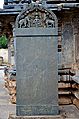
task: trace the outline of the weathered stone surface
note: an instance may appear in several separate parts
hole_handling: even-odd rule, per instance
[[[29,115],[27,116],[34,115],[53,115],[58,114],[58,96],[57,81],[58,77],[57,58],[57,34],[58,36],[57,29],[57,19],[54,13],[49,11],[46,9],[37,5],[32,5],[21,13],[18,17],[16,23],[15,36],[16,34],[16,70],[17,86],[16,111],[16,115],[20,116],[24,116]]]
[[[52,116],[19,116],[13,115],[9,115],[9,118],[7,119],[62,119],[64,118],[60,115]]]
[[[57,70],[57,55],[56,57],[57,48],[56,43],[57,41],[55,37],[48,37],[42,36],[38,37],[38,35],[34,37],[27,37],[27,36],[23,38],[21,37],[17,37],[16,43],[17,45],[16,49],[17,49],[16,59],[17,77],[17,98],[17,115],[39,115],[44,114],[42,115],[51,114],[58,114],[58,101],[57,94],[58,96],[57,85],[57,77],[58,79]],[[39,29],[39,32],[42,34],[46,34],[48,32],[50,36],[50,31],[52,30],[44,30],[44,33],[42,31],[42,29]],[[36,32],[36,28],[35,30],[35,34],[40,34]],[[24,29],[24,32],[27,32],[27,30],[25,31]],[[34,32],[34,28],[33,31]],[[28,33],[29,35],[29,32]]]

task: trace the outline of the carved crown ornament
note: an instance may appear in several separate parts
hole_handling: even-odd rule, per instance
[[[21,12],[18,16],[16,22],[16,27],[18,28],[22,28],[37,27],[48,27],[46,28],[50,27],[55,28],[57,25],[57,19],[55,15],[52,11],[48,10],[47,9],[42,7],[43,6],[36,5],[32,5],[30,6]]]

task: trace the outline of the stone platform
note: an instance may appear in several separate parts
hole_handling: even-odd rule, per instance
[[[79,119],[79,112],[78,107],[77,109],[75,105],[61,105],[63,106],[59,106],[59,113],[60,111],[59,115],[49,115],[51,116],[47,115],[33,116],[27,116],[19,117],[21,116],[16,116],[16,114],[11,112],[9,114],[9,118],[4,118],[7,119]],[[0,118],[0,119],[4,119],[2,118]]]
[[[59,115],[51,116],[20,116],[12,115],[10,114],[8,119],[65,119],[63,117]]]

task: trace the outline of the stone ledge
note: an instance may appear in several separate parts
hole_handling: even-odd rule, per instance
[[[44,116],[18,116],[11,114],[10,114],[8,119],[63,119],[63,117],[59,115],[51,116],[46,116],[48,115]]]

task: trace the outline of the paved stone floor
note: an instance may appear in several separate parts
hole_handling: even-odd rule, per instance
[[[9,113],[15,113],[15,109],[16,111],[15,106],[15,105],[10,103],[8,92],[6,88],[4,86],[4,78],[3,80],[4,73],[3,72],[5,71],[1,68],[4,68],[0,66],[0,119],[8,119]]]
[[[65,119],[79,119],[79,111],[76,107],[75,105],[63,105],[61,106],[60,107],[60,113],[63,117]]]

